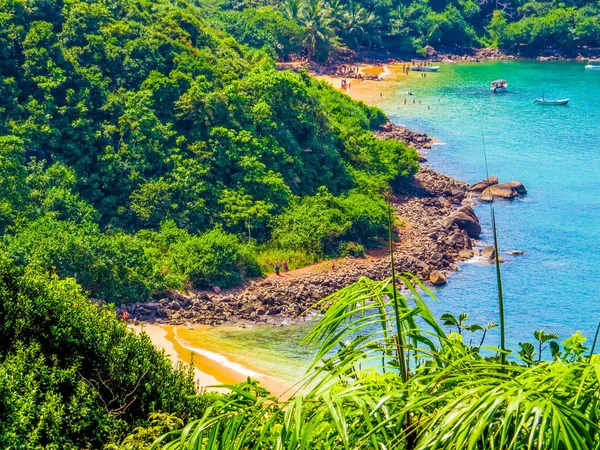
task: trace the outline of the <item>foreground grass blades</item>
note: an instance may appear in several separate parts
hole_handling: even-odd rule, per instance
[[[396,291],[397,309],[393,304],[392,279],[377,282],[366,278],[321,301],[322,315],[305,341],[316,348],[315,361],[305,381],[294,395],[285,400],[275,398],[253,381],[232,387],[228,396],[210,395],[211,406],[202,418],[164,436],[153,445],[154,449],[359,449],[586,449],[599,448],[598,427],[600,368],[597,359],[582,355],[574,360],[571,356],[528,366],[511,361],[504,363],[499,351],[465,345],[458,333],[444,334],[419,292],[427,292],[411,275],[401,275],[396,281],[405,289]],[[398,351],[396,314],[406,344]],[[408,381],[403,381],[398,358],[403,358],[409,371]]]

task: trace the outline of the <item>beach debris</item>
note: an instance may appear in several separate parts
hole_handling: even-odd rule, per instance
[[[430,273],[429,279],[432,284],[437,286],[439,285],[443,285],[447,284],[447,279],[443,272],[442,272],[438,270],[435,270]]]

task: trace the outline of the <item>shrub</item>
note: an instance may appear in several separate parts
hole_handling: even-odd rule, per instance
[[[85,297],[80,287],[72,280],[60,280],[29,268],[17,267],[4,251],[0,252],[0,388],[0,448],[35,448],[62,449],[101,448],[104,444],[121,436],[127,429],[145,422],[150,413],[160,411],[191,417],[202,414],[202,402],[190,396],[196,393],[193,371],[174,370],[169,357],[155,349],[147,335],[137,336],[122,323],[116,320],[114,312],[109,307],[100,308]]]
[[[246,277],[260,276],[261,272],[260,267],[255,258],[254,249],[251,245],[241,243],[238,238],[219,229],[215,229],[198,236],[194,236],[176,243],[171,246],[170,262],[172,267],[179,272],[185,275],[194,287],[209,287],[214,284],[223,287],[230,287],[241,282]]]
[[[365,253],[365,248],[360,244],[353,242],[345,242],[340,245],[339,252],[340,257],[364,257]]]

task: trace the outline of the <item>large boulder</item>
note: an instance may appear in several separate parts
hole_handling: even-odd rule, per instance
[[[519,181],[511,181],[507,183],[504,184],[510,185],[519,195],[523,195],[527,194],[527,190],[523,184]]]
[[[456,249],[471,249],[472,247],[471,239],[468,235],[466,231],[456,231],[447,237],[445,243],[450,246]]]
[[[429,279],[430,281],[433,285],[443,285],[447,284],[447,281],[446,277],[443,272],[436,270],[435,270],[430,273]]]
[[[494,247],[490,246],[486,246],[482,251],[481,256],[486,259],[490,260],[494,260],[496,256],[496,253]]]
[[[514,198],[518,196],[517,192],[510,183],[504,183],[502,184],[493,185],[484,190],[481,194],[479,198],[482,201],[492,202],[495,199],[504,199],[509,200]]]
[[[476,183],[468,189],[473,192],[481,192],[493,185],[497,185],[499,181],[497,176],[493,176]]]
[[[462,206],[447,217],[444,222],[444,226],[449,229],[454,225],[458,226],[459,229],[466,231],[469,237],[476,238],[480,236],[481,232],[481,226],[477,217],[472,207],[468,206]]]

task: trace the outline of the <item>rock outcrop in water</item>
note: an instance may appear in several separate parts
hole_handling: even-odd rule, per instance
[[[479,196],[480,201],[490,202],[496,199],[503,199],[510,200],[519,196],[527,194],[527,190],[523,184],[519,181],[512,181],[500,184],[497,176],[493,176],[476,183],[469,188],[470,195]]]

